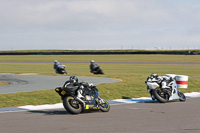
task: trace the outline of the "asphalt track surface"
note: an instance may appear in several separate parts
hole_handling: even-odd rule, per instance
[[[169,133],[167,132],[176,133],[200,133],[200,98],[191,98],[184,102],[172,102],[164,104],[159,103],[155,102],[150,102],[129,104],[125,104],[111,105],[111,109],[108,113],[100,112],[85,112],[81,114],[77,115],[72,115],[67,112],[63,109],[46,110],[28,111],[18,112],[0,113],[0,132],[3,133],[60,133],[64,132],[71,133],[79,133],[77,132],[86,133]]]
[[[6,74],[1,73],[0,76],[0,81],[5,81],[11,83],[8,85],[4,86],[0,86],[0,94],[4,94],[22,92],[26,92],[30,91],[43,90],[54,89],[57,87],[62,86],[65,82],[65,81],[69,79],[69,76],[46,76],[30,74],[10,74],[4,73]],[[111,83],[121,81],[119,80],[110,78],[92,77],[84,77],[80,76],[79,78],[78,76],[79,82],[85,82],[92,83],[95,85],[101,84],[104,83]]]

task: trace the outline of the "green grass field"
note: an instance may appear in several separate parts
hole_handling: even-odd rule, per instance
[[[80,61],[84,62],[88,62],[92,59],[96,61],[103,62],[200,62],[200,55],[19,55],[15,56],[11,55],[3,55],[5,56],[0,56],[0,61],[52,61],[52,64],[55,59],[56,59],[61,62],[67,61],[74,62]]]
[[[23,56],[20,55],[16,56],[1,56],[0,61],[52,61],[52,65],[51,63],[0,63],[0,73],[39,73],[43,75],[51,75],[58,76],[53,69],[53,61],[57,60],[61,62],[88,62],[88,63],[84,64],[78,64],[74,63],[70,64],[66,64],[68,73],[67,76],[76,75],[76,76],[105,77],[112,78],[121,79],[122,81],[116,83],[106,84],[102,84],[97,86],[99,90],[102,97],[106,99],[115,99],[139,97],[145,97],[149,95],[146,89],[145,81],[147,77],[152,73],[156,73],[159,75],[171,74],[175,74],[186,75],[196,77],[200,77],[200,65],[165,65],[131,64],[99,64],[103,69],[106,75],[94,75],[89,72],[89,63],[90,60],[94,60],[97,62],[200,62],[200,55],[27,55]],[[0,107],[15,106],[32,104],[33,105],[44,104],[48,104],[62,102],[59,95],[55,93],[54,88],[49,88],[49,90],[29,92],[18,93],[12,94],[4,94],[0,95]],[[182,92],[189,92],[200,91],[200,84],[199,86],[200,79],[189,79],[189,85],[187,89],[181,89]]]

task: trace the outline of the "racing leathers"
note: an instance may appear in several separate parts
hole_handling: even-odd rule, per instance
[[[93,86],[93,84],[89,84],[86,82],[81,82],[79,83],[74,80],[69,80],[65,82],[63,86],[63,88],[66,88],[68,86],[73,86],[77,88],[77,92],[76,90],[77,94],[77,98],[80,98],[78,99],[83,98],[84,93],[89,87]]]
[[[55,61],[54,62],[54,68],[56,73],[60,73],[59,72],[61,68],[65,68],[65,65],[63,65],[59,62],[57,60]]]
[[[157,84],[155,85],[160,87],[161,85],[162,77],[157,75],[158,74],[154,74],[154,73],[150,75],[145,82],[147,84],[147,82],[152,82],[150,83]],[[152,100],[155,100],[155,98],[152,94],[152,89],[150,89],[148,85],[147,85],[147,89],[150,94],[152,98]]]
[[[171,96],[172,90],[172,86],[170,86],[170,83],[174,81],[173,80],[171,77],[168,77],[164,76],[162,82],[161,81],[161,86],[162,90],[168,94],[170,96]]]
[[[99,65],[94,62],[91,62],[90,67],[91,72],[92,72],[96,71],[99,67]]]

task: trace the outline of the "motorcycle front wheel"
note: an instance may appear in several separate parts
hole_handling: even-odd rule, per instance
[[[102,69],[99,69],[99,74],[104,74],[104,73]]]
[[[70,113],[73,114],[77,114],[81,113],[83,109],[81,104],[76,100],[75,101],[74,97],[68,96],[69,97],[65,97],[63,100],[63,105],[66,110]]]
[[[67,73],[65,70],[61,72],[64,74],[68,74]]]
[[[156,89],[153,90],[152,93],[157,100],[158,101],[161,103],[165,103],[169,101],[169,96],[165,93],[161,91],[161,90],[156,88]]]
[[[105,100],[101,98],[99,98],[100,102],[99,104],[100,106],[100,110],[103,112],[108,112],[110,110],[110,106],[108,102]]]
[[[179,91],[178,90],[179,100],[179,101],[184,102],[186,101],[186,97],[185,97],[184,93],[183,93]]]

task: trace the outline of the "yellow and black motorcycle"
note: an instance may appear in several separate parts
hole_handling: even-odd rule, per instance
[[[69,113],[74,114],[78,114],[86,110],[100,110],[103,112],[107,112],[110,110],[110,106],[108,102],[100,97],[99,95],[98,88],[97,90],[96,86],[90,86],[83,84],[85,83],[81,83],[79,84],[81,85],[77,86],[58,87],[54,90],[61,96],[61,98],[63,101],[63,105],[64,107]],[[77,96],[77,90],[81,89],[79,88],[82,87],[83,92],[81,98]]]

